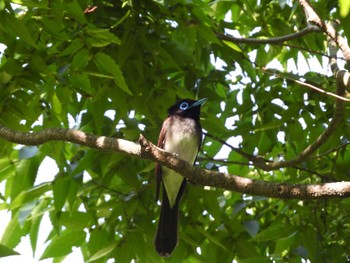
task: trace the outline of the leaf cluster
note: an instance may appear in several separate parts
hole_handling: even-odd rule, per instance
[[[334,110],[334,98],[310,90],[294,81],[301,79],[330,92],[335,92],[335,82],[327,70],[319,71],[326,58],[325,35],[315,33],[278,45],[237,44],[219,40],[214,32],[238,33],[241,37],[268,38],[294,33],[306,26],[305,15],[296,2],[281,1],[199,1],[145,0],[101,1],[66,0],[52,1],[18,1],[0,0],[0,43],[6,47],[0,58],[0,124],[22,131],[36,131],[51,127],[75,128],[94,134],[136,140],[141,133],[155,143],[168,107],[180,98],[209,98],[202,111],[202,126],[209,135],[205,137],[198,165],[214,170],[222,170],[245,177],[290,183],[319,183],[348,180],[350,154],[347,148],[349,141],[349,110],[345,110],[345,118],[329,140],[309,159],[296,166],[267,172],[257,168],[244,157],[213,138],[219,138],[251,155],[258,155],[270,161],[291,159],[313,142],[328,124]],[[22,146],[0,141],[0,181],[4,187],[0,197],[0,209],[11,211],[12,218],[1,240],[0,257],[12,254],[23,236],[29,236],[33,252],[37,250],[39,234],[47,235],[47,246],[40,259],[54,258],[54,262],[60,262],[78,246],[86,262],[104,262],[112,258],[117,262],[156,262],[160,260],[152,246],[159,206],[155,202],[154,164],[115,153],[102,152],[73,144],[54,142],[39,146]],[[299,262],[303,259],[313,262],[335,262],[349,259],[349,200],[315,201],[290,201],[247,196],[212,188],[201,188],[190,184],[183,198],[180,219],[180,242],[169,262]],[[317,1],[314,8],[325,19],[338,18],[343,22],[349,20],[349,14],[344,11],[345,1],[323,1]],[[39,225],[47,214],[53,227],[43,232]],[[46,160],[54,160],[44,171]]]

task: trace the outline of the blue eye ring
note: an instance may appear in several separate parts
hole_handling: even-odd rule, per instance
[[[185,110],[188,109],[189,105],[187,102],[182,102],[179,107],[181,110]]]

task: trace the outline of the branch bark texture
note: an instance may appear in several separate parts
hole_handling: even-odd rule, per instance
[[[117,152],[140,158],[159,162],[183,175],[191,182],[197,185],[216,187],[245,194],[288,199],[308,199],[345,197],[350,196],[350,182],[339,182],[320,184],[293,185],[284,183],[273,183],[261,180],[256,180],[219,172],[199,168],[191,165],[172,154],[165,151],[157,147],[141,135],[138,143],[133,142],[122,139],[100,136],[91,135],[81,131],[68,129],[54,128],[46,129],[39,132],[21,132],[13,130],[0,124],[0,137],[8,141],[19,144],[30,145],[40,145],[52,141],[63,141],[70,142],[96,149]]]
[[[350,66],[350,48],[346,40],[341,36],[340,36],[332,25],[324,22],[315,11],[308,0],[299,0],[299,3],[303,8],[307,17],[307,21],[311,24],[316,26],[322,30],[325,34],[336,42],[343,54],[344,58],[349,66]]]

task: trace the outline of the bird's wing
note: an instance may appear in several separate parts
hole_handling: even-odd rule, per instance
[[[155,171],[156,181],[157,186],[156,187],[156,200],[160,199],[159,198],[160,188],[162,179],[162,175],[161,165],[158,163],[156,163]],[[163,123],[161,131],[159,137],[157,145],[160,148],[164,149],[164,143],[166,132],[166,128],[169,124],[169,118],[167,118]]]

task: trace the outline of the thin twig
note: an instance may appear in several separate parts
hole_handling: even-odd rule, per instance
[[[126,196],[130,195],[130,193],[126,194],[121,192],[108,187],[98,182],[93,179],[91,179],[90,182],[96,186],[101,188],[105,190],[107,190],[119,196],[128,197]]]
[[[325,156],[329,155],[331,153],[336,152],[341,149],[348,146],[350,143],[350,142],[348,142],[343,144],[342,144],[332,149],[326,151],[318,155],[316,155],[309,158],[312,159],[318,159]]]
[[[292,81],[301,85],[312,89],[316,91],[333,97],[346,102],[350,102],[350,99],[348,99],[342,96],[340,96],[334,93],[326,91],[313,85],[296,79],[289,77],[285,75],[281,72],[278,72],[275,70],[268,69],[263,67],[258,67],[262,70],[266,73],[267,73],[274,76],[283,78]]]
[[[336,98],[340,100],[342,100],[346,102],[350,102],[350,99],[348,99],[342,96],[340,96],[331,92],[326,91],[313,85],[297,80],[294,80],[294,82],[295,82],[302,85],[310,88],[319,92]]]
[[[269,38],[264,39],[252,38],[246,38],[236,37],[219,32],[215,32],[218,38],[225,41],[228,41],[236,43],[257,44],[274,44],[281,43],[294,39],[299,38],[307,34],[314,32],[320,32],[319,28],[315,26],[310,25],[297,32],[289,34],[288,35]]]
[[[200,161],[207,161],[215,163],[219,163],[227,165],[242,165],[247,166],[252,164],[250,163],[245,162],[229,161],[225,159],[217,159],[209,157],[197,157],[197,160]]]

